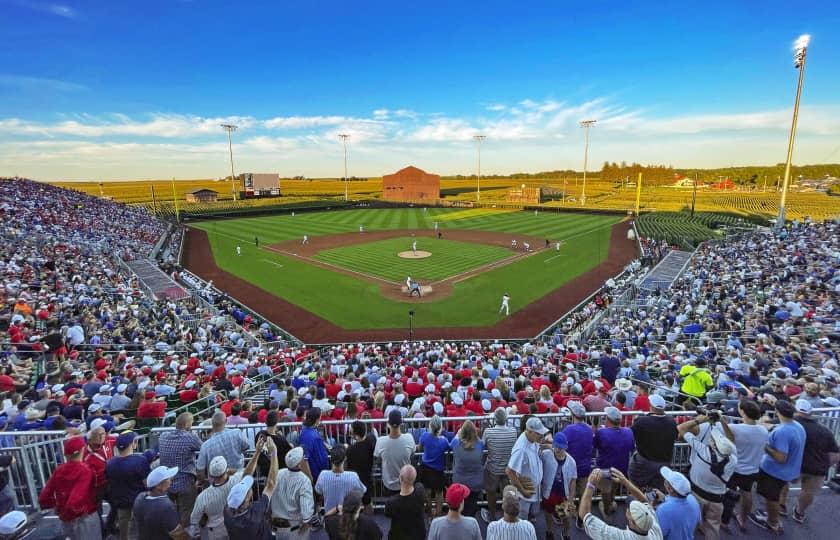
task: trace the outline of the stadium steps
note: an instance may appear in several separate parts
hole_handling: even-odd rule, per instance
[[[164,298],[179,299],[187,298],[191,295],[174,281],[151,261],[147,259],[137,259],[124,263],[144,286],[145,290],[150,292],[158,299]]]
[[[693,253],[679,250],[672,250],[649,272],[645,276],[642,282],[639,286],[639,294],[636,301],[638,305],[645,305],[649,296],[658,289],[664,291],[668,290],[673,283],[680,275],[690,259]]]

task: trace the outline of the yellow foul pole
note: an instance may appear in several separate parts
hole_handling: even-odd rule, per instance
[[[641,187],[642,183],[642,173],[639,171],[638,175],[636,195],[635,214],[637,218],[639,216],[640,206]]]
[[[175,207],[176,215],[176,223],[180,222],[179,215],[179,209],[175,185],[175,180],[173,176],[172,180],[172,184],[173,202]]]

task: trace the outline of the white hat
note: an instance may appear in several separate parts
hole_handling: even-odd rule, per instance
[[[543,424],[539,418],[535,417],[528,418],[526,425],[526,430],[533,431],[541,435],[543,435],[549,431]]]
[[[146,479],[147,488],[151,489],[155,487],[165,480],[173,478],[178,473],[179,469],[178,467],[174,467],[158,466],[150,472]]]
[[[633,500],[629,506],[629,513],[640,532],[646,534],[656,522],[655,514],[649,505]]]
[[[93,413],[97,412],[102,409],[102,405],[99,403],[92,403],[88,408],[88,413]]]
[[[660,410],[664,410],[667,406],[665,399],[661,395],[657,394],[649,395],[649,400],[650,406],[656,409]]]
[[[299,465],[304,458],[304,453],[302,447],[296,447],[287,452],[285,459],[286,467],[293,468]]]
[[[208,469],[208,473],[210,477],[216,478],[222,476],[226,472],[227,468],[227,462],[224,456],[219,455],[213,458],[210,463]]]
[[[425,388],[425,392],[428,393],[435,393],[436,391],[435,385],[433,384],[428,384]]]
[[[309,388],[305,386],[298,389],[298,394],[299,396],[303,396],[307,394],[309,390]]]
[[[100,393],[109,393],[112,389],[112,387],[110,385],[106,384],[100,387]]]
[[[142,381],[137,385],[137,386],[139,390],[143,390],[144,389],[149,385],[150,381],[147,379]]]
[[[494,388],[491,392],[491,395],[496,399],[501,399],[502,395],[501,396],[501,392],[498,388]]]
[[[491,408],[491,402],[487,399],[483,399],[481,402],[482,407],[483,411],[488,412],[490,412]]]
[[[712,436],[716,447],[718,451],[721,455],[727,456],[731,455],[735,453],[736,447],[724,434],[717,430],[712,430]]]
[[[691,493],[691,488],[690,483],[686,477],[681,473],[673,470],[666,466],[660,467],[660,473],[662,476],[671,486],[677,493],[684,497]]]
[[[394,397],[394,401],[396,405],[402,405],[405,399],[405,395],[403,394],[398,394]]]
[[[248,493],[251,489],[254,481],[253,476],[250,475],[243,477],[243,479],[232,488],[227,498],[227,506],[235,509],[242,505]]]
[[[63,385],[59,384],[56,384],[51,387],[51,391],[54,393],[59,391],[63,389]]]
[[[102,426],[104,430],[107,423],[107,422],[108,421],[103,418],[95,418],[90,424],[90,431],[92,431]]]
[[[11,535],[20,531],[27,523],[27,518],[25,513],[18,510],[7,512],[0,520],[0,534],[7,535]]]
[[[620,378],[615,381],[615,386],[618,390],[623,391],[627,391],[632,388],[632,384],[630,380],[624,378]]]
[[[198,368],[194,370],[194,374],[199,375],[204,373],[204,370],[202,368]]]
[[[463,400],[462,396],[458,393],[454,393],[451,398],[453,403],[458,406],[464,405],[463,404]]]
[[[195,380],[190,380],[185,383],[185,388],[191,388],[195,386],[196,382]]]
[[[435,403],[434,401],[433,407],[434,413],[439,415],[443,413],[444,409],[442,403],[436,401]]]
[[[120,393],[124,393],[127,389],[127,385],[123,383],[117,386],[117,392]]]
[[[795,403],[795,408],[797,412],[808,414],[812,411],[813,408],[812,403],[804,399],[798,399]]]
[[[605,407],[604,411],[606,418],[614,422],[621,422],[621,414],[620,410],[615,407]]]

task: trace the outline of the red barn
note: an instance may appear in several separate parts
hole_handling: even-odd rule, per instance
[[[409,166],[389,175],[383,176],[383,199],[395,201],[432,201],[440,198],[440,176],[428,173],[414,166]]]

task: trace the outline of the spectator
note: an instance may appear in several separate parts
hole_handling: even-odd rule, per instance
[[[377,438],[373,456],[380,458],[382,462],[382,480],[384,487],[385,496],[392,496],[399,492],[399,473],[404,465],[410,464],[410,460],[415,450],[415,445],[412,435],[401,433],[402,414],[397,408],[390,410],[388,418],[389,435]]]
[[[343,499],[342,513],[329,516],[325,521],[325,527],[330,540],[378,540],[382,539],[382,533],[375,521],[371,518],[361,514],[363,508],[362,495],[359,491],[349,491]]]
[[[478,523],[475,518],[462,516],[463,505],[470,492],[469,488],[462,484],[454,483],[448,487],[445,497],[449,510],[446,516],[441,516],[432,520],[429,530],[428,540],[483,540]]]
[[[691,486],[689,480],[682,474],[664,465],[661,469],[661,475],[663,479],[664,499],[656,508],[656,516],[662,532],[663,540],[693,540],[695,536],[695,530],[700,526],[701,520],[700,506],[695,498],[691,493]]]
[[[217,411],[212,415],[211,426],[211,433],[208,439],[202,443],[196,464],[198,477],[202,482],[206,477],[208,464],[215,456],[224,456],[229,468],[236,470],[242,468],[244,464],[244,452],[248,450],[249,446],[238,430],[225,430],[226,417],[221,411]]]
[[[265,418],[266,429],[258,432],[255,438],[255,444],[259,443],[261,439],[269,437],[273,440],[278,452],[278,463],[285,463],[285,457],[289,450],[291,450],[291,446],[284,435],[277,429],[278,417],[278,413],[275,409],[268,412]],[[267,456],[263,454],[259,454],[259,458],[258,465],[261,478],[266,478],[270,467],[270,461]]]
[[[327,454],[327,450],[318,428],[320,424],[321,410],[317,407],[312,407],[306,411],[302,429],[300,433],[299,444],[303,449],[306,460],[313,479],[317,480],[321,472],[329,467],[329,458]]]
[[[165,432],[160,436],[158,447],[160,466],[177,469],[177,474],[173,477],[169,490],[169,495],[174,497],[180,516],[181,524],[186,527],[196,499],[196,484],[197,472],[195,455],[202,447],[201,441],[196,434],[191,431],[193,423],[193,415],[188,412],[183,412],[176,417],[175,430]]]
[[[132,507],[137,496],[146,489],[144,482],[150,472],[150,463],[157,457],[152,450],[144,454],[134,453],[136,446],[135,433],[128,431],[121,434],[117,439],[115,447],[117,453],[106,463],[105,473],[109,486],[106,496],[112,511],[117,514],[120,540],[127,540],[129,536],[129,526],[131,519]]]
[[[224,522],[224,512],[228,496],[233,487],[239,483],[244,477],[252,476],[256,468],[258,456],[264,455],[263,450],[265,444],[262,440],[256,443],[256,450],[245,469],[231,474],[224,457],[219,455],[212,459],[208,468],[209,485],[198,494],[190,515],[190,530],[194,536],[200,532],[201,537],[210,540],[226,540],[228,535]]]
[[[650,397],[650,414],[637,416],[631,426],[634,438],[636,450],[629,463],[629,479],[636,485],[643,489],[648,488],[656,488],[664,491],[664,480],[659,471],[670,464],[673,456],[673,447],[678,435],[676,423],[673,418],[665,414],[666,402],[660,395],[655,394]]]
[[[568,442],[567,452],[573,457],[577,466],[577,478],[588,478],[591,471],[594,451],[594,433],[592,427],[586,423],[586,411],[579,401],[571,401],[567,404],[572,416],[572,423],[563,429],[563,433],[566,437]],[[583,485],[580,481],[576,486],[578,496],[582,493]],[[578,521],[578,525],[582,528],[582,522]]]
[[[681,368],[679,374],[683,381],[680,390],[682,394],[679,399],[681,403],[690,398],[699,403],[709,390],[714,387],[714,382],[706,367],[706,362],[704,358],[698,358],[693,365],[687,364]]]
[[[503,518],[488,524],[486,540],[507,540],[511,539],[522,540],[536,540],[536,533],[533,524],[526,520],[520,519],[519,514],[519,494],[513,486],[508,485],[503,489],[502,500],[502,504]]]
[[[792,517],[796,522],[801,523],[805,522],[805,515],[815,496],[821,489],[830,467],[837,464],[840,459],[840,449],[831,431],[813,419],[811,412],[813,407],[812,402],[804,399],[800,399],[795,402],[796,420],[803,428],[806,434],[800,476],[801,490]],[[786,498],[783,493],[782,501]]]
[[[718,540],[720,536],[720,528],[723,511],[723,503],[727,488],[727,484],[734,471],[737,461],[735,445],[715,426],[705,424],[716,419],[705,415],[699,415],[695,418],[682,423],[678,426],[678,431],[690,448],[690,480],[693,494],[700,506],[702,519],[700,528],[707,540]],[[701,434],[700,425],[705,428]]]
[[[142,394],[143,398],[137,410],[136,417],[138,419],[162,419],[165,415],[166,403],[163,397],[156,399],[156,395],[154,391],[146,391]]]
[[[466,485],[471,491],[465,502],[462,512],[465,516],[474,517],[478,510],[478,502],[483,490],[483,474],[484,466],[483,462],[484,446],[478,435],[475,425],[472,421],[466,420],[450,444],[453,454],[453,469],[452,478],[453,482]]]
[[[373,492],[373,484],[372,473],[374,457],[374,451],[376,444],[376,439],[373,434],[368,432],[366,426],[362,421],[353,421],[351,426],[353,437],[353,442],[347,451],[347,469],[355,471],[366,488],[363,497],[363,502],[369,510],[367,511],[372,511],[371,500],[371,495]]]
[[[271,509],[272,521],[275,528],[293,537],[307,538],[309,533],[309,526],[315,519],[314,497],[311,480],[300,468],[305,463],[303,450],[299,447],[295,447],[287,453],[285,462],[286,468],[280,471],[276,476],[276,487],[271,497]]]
[[[782,508],[786,511],[785,501],[780,498],[786,494],[786,485],[800,476],[806,438],[806,434],[802,425],[794,420],[795,408],[789,401],[777,400],[774,408],[780,424],[770,432],[764,455],[760,464],[757,482],[757,493],[765,499],[767,511],[766,515],[762,513],[754,512],[749,516],[750,521],[767,530],[777,533],[783,532],[780,516]]]
[[[543,480],[543,468],[539,443],[548,431],[538,417],[531,417],[526,421],[525,430],[518,438],[515,444],[506,469],[506,473],[510,482],[520,493],[519,507],[520,507],[519,517],[524,520],[530,520],[534,523],[538,540],[542,540],[546,537],[543,528],[545,524],[540,505],[542,500],[541,487]]]
[[[5,540],[13,540],[22,539],[29,535],[27,527],[28,523],[27,518],[25,513],[20,511],[12,511],[4,513],[0,519],[0,539]]]
[[[386,517],[391,518],[391,524],[388,536],[388,540],[424,540],[426,536],[426,530],[424,508],[426,500],[424,484],[415,482],[417,478],[417,473],[413,465],[405,465],[400,472],[400,493],[392,496],[386,500],[384,512]]]
[[[733,474],[728,484],[729,489],[738,490],[740,499],[740,507],[734,514],[739,527],[742,531],[746,530],[746,524],[748,517],[752,512],[752,491],[757,481],[760,464],[769,435],[767,429],[762,425],[757,424],[757,420],[761,417],[761,409],[754,401],[740,400],[738,407],[738,412],[741,418],[741,423],[734,424],[722,423],[723,428],[735,443],[737,454],[737,460]],[[728,520],[724,519],[722,523],[726,524]]]
[[[568,442],[563,432],[557,432],[552,439],[548,433],[546,437],[551,439],[551,448],[541,450],[544,466],[543,483],[541,491],[543,498],[542,504],[546,514],[546,525],[547,531],[552,531],[552,523],[556,522],[560,526],[562,539],[566,540],[571,537],[570,524],[570,518],[575,515],[574,504],[576,490],[577,468],[575,461],[568,453]]]
[[[178,472],[177,468],[170,468],[163,466],[158,466],[150,472],[146,479],[146,484],[148,491],[141,492],[136,498],[133,505],[130,526],[130,537],[134,539],[139,538],[146,540],[185,540],[189,537],[180,523],[180,518],[176,505],[166,496],[172,480]]]
[[[269,497],[273,495],[278,477],[277,451],[272,439],[266,438],[264,444],[271,462],[266,484],[258,500],[253,502],[253,476],[245,475],[236,485],[231,488],[227,498],[227,505],[224,511],[224,524],[230,540],[269,540],[273,538]]]
[[[15,457],[10,454],[0,454],[0,515],[4,515],[14,510],[15,504],[15,494],[9,482],[9,469],[15,462]]]
[[[594,447],[597,452],[596,465],[603,470],[617,469],[626,475],[627,473],[630,455],[634,448],[634,438],[633,433],[629,428],[621,427],[622,416],[619,410],[614,407],[607,407],[605,411],[606,425],[595,432],[594,439]],[[603,516],[611,515],[614,511],[616,506],[613,500],[613,488],[610,476],[602,474],[602,484],[601,489],[602,499],[599,503],[599,508]]]
[[[336,445],[330,451],[330,461],[332,468],[328,471],[322,471],[318,477],[315,486],[315,492],[325,498],[323,507],[327,516],[338,512],[338,508],[345,496],[352,491],[356,491],[361,495],[366,489],[355,472],[343,470],[346,458],[346,448],[342,445]]]
[[[443,515],[443,496],[446,486],[446,479],[444,475],[445,459],[450,443],[441,433],[443,429],[443,423],[439,415],[434,415],[430,420],[428,430],[422,434],[419,441],[418,450],[422,450],[420,470],[420,481],[425,489],[427,498],[426,505],[426,511],[431,516]]]
[[[596,540],[614,538],[647,538],[653,540],[658,540],[662,538],[662,532],[658,523],[656,514],[649,504],[643,492],[631,482],[618,469],[611,469],[610,474],[614,482],[625,487],[630,495],[634,500],[630,502],[626,511],[627,529],[621,529],[609,525],[591,513],[592,497],[603,479],[601,469],[594,469],[588,477],[578,510],[578,516],[584,521],[584,529],[588,537]]]
[[[72,540],[97,540],[102,538],[101,522],[97,511],[97,504],[94,472],[82,460],[85,443],[83,437],[72,437],[64,441],[63,450],[67,461],[56,468],[39,495],[39,504],[42,509],[55,509],[61,522],[63,535]]]
[[[497,407],[494,413],[494,425],[484,430],[482,440],[487,450],[487,457],[484,472],[484,485],[487,501],[487,509],[482,509],[481,516],[485,522],[490,523],[496,519],[496,506],[497,496],[508,482],[505,470],[514,445],[518,436],[516,428],[507,424],[508,420],[507,410],[503,407]]]

